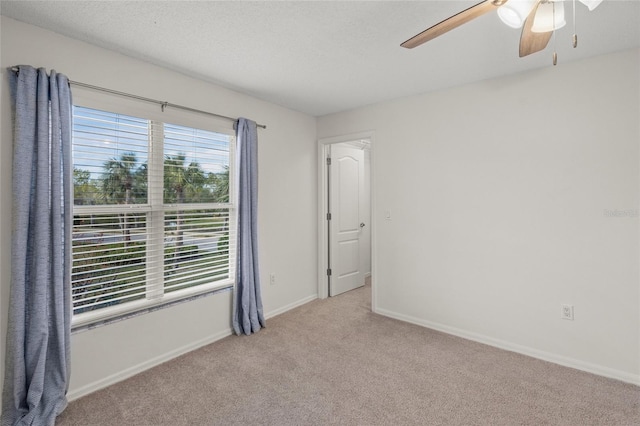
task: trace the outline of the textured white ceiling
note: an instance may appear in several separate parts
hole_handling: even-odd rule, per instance
[[[317,116],[418,93],[426,92],[551,65],[553,39],[546,50],[522,59],[518,57],[519,30],[511,29],[501,23],[496,13],[483,16],[418,48],[407,50],[399,46],[401,42],[441,20],[480,1],[257,1],[1,1],[0,11],[3,15],[126,54],[296,110]],[[640,1],[606,0],[592,13],[580,3],[576,4],[579,47],[572,50],[571,0],[566,2],[568,25],[557,32],[556,43],[560,64],[582,58],[640,46]]]

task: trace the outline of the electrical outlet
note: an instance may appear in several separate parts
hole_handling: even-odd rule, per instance
[[[561,306],[561,318],[567,320],[574,320],[574,309],[573,305],[563,304]]]
[[[270,274],[270,285],[275,285],[276,283],[276,278],[275,274]]]

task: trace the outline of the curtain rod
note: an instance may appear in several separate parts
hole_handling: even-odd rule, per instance
[[[164,101],[161,101],[154,99],[118,91],[102,87],[79,82],[71,80],[68,80],[70,85],[73,85],[116,95],[135,99],[151,103],[155,103],[160,105],[163,112],[164,112],[165,108],[169,107],[212,116],[236,122],[236,118],[188,107]],[[267,129],[266,125],[256,124],[258,128]],[[15,72],[19,71],[19,67],[12,67],[11,70]]]

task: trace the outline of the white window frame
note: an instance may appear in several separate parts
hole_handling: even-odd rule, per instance
[[[72,211],[74,216],[79,215],[113,213],[147,213],[147,222],[159,224],[147,226],[156,228],[156,232],[150,231],[148,236],[155,239],[146,243],[164,245],[164,213],[172,210],[229,209],[229,269],[228,278],[166,293],[164,291],[164,250],[156,250],[154,257],[150,259],[147,252],[147,265],[146,298],[72,315],[71,326],[75,329],[145,311],[226,288],[231,288],[235,285],[236,269],[237,201],[236,138],[233,126],[219,120],[202,117],[196,113],[177,111],[167,113],[142,102],[124,99],[115,101],[111,96],[97,96],[92,93],[82,91],[78,97],[74,91],[74,106],[85,107],[150,120],[148,157],[149,167],[148,181],[163,182],[164,155],[163,148],[164,135],[163,123],[172,124],[224,134],[229,137],[229,203],[204,203],[164,204],[162,185],[149,186],[147,204],[87,206],[74,204]]]

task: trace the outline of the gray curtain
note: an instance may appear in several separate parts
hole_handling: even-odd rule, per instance
[[[237,124],[238,164],[238,184],[239,188],[238,205],[238,247],[236,287],[234,291],[232,321],[234,331],[237,335],[244,334],[249,335],[260,330],[265,324],[261,296],[259,273],[258,252],[257,208],[258,194],[257,128],[255,122],[240,117]]]
[[[9,74],[14,116],[12,272],[1,425],[54,425],[56,416],[65,409],[69,377],[70,304],[71,232],[71,96],[67,77],[52,71],[48,76],[46,70],[21,65],[16,72],[10,69]]]

